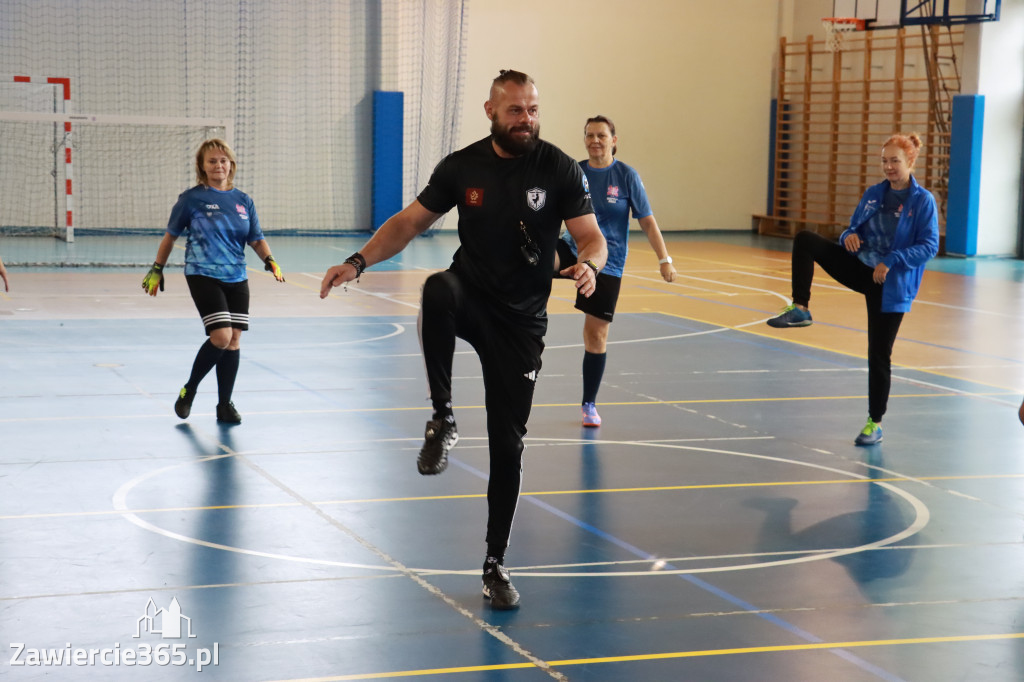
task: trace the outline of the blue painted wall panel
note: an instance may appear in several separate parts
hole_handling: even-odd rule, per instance
[[[375,91],[373,95],[373,165],[372,188],[372,227],[375,231],[390,217],[402,209],[402,184],[403,114],[404,96],[403,92]]]
[[[981,162],[984,110],[984,95],[958,95],[953,97],[948,200],[947,206],[945,250],[948,255],[972,256],[977,254]]]

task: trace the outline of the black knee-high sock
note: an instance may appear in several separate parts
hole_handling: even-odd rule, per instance
[[[585,351],[583,362],[583,403],[596,402],[597,394],[602,380],[606,362],[606,357],[607,353],[593,353]]]
[[[191,374],[185,386],[191,391],[196,391],[201,381],[218,362],[225,350],[215,347],[208,338],[198,351],[194,361]]]
[[[240,361],[240,350],[224,350],[216,366],[217,369],[216,374],[218,382],[219,403],[226,403],[230,401]]]

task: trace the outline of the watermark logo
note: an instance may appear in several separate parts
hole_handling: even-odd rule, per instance
[[[186,640],[196,638],[191,618],[184,614],[177,598],[173,597],[166,608],[159,608],[151,597],[147,602],[142,615],[136,619],[133,640],[142,640],[147,636],[159,635],[161,641],[155,645],[145,641],[139,641],[130,646],[122,646],[120,642],[105,648],[89,648],[75,647],[69,642],[62,648],[33,648],[19,642],[11,643],[10,648],[13,652],[9,660],[10,667],[86,667],[90,666],[107,667],[140,667],[159,666],[190,667],[201,673],[205,667],[219,665],[219,643],[215,642],[209,647],[189,649],[184,641],[171,642],[163,640]]]
[[[163,639],[180,639],[182,635],[182,624],[186,627],[185,631],[187,639],[197,637],[192,632],[192,619],[183,614],[179,603],[174,596],[168,608],[157,608],[154,601],[151,597],[146,604],[144,615],[139,618],[136,625],[136,631],[133,638],[140,638],[143,632],[154,634],[160,634]]]

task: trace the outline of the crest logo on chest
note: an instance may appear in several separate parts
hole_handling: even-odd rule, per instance
[[[528,190],[527,191],[527,203],[530,208],[535,211],[541,210],[546,205],[546,190],[538,188],[533,188]]]

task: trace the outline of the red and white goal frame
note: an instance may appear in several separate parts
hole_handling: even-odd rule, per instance
[[[65,144],[65,208],[67,241],[74,241],[73,198],[73,170],[72,149],[70,145]],[[20,75],[14,75],[1,79],[18,83],[50,84],[61,87],[63,96],[63,110],[66,115],[72,112],[71,98],[71,79],[67,77],[44,77]],[[64,121],[64,134],[66,140],[71,132],[71,121]]]
[[[93,115],[73,113],[71,94],[71,79],[66,77],[43,77],[16,75],[12,76],[0,76],[0,81],[20,83],[46,84],[60,87],[63,95],[63,113],[51,113],[0,111],[0,120],[32,122],[44,122],[63,123],[65,178],[64,196],[65,206],[65,241],[74,242],[74,221],[73,146],[71,142],[72,126],[78,124],[200,126],[223,128],[225,141],[231,144],[233,137],[233,122],[225,119],[178,117],[108,115],[100,114]]]

